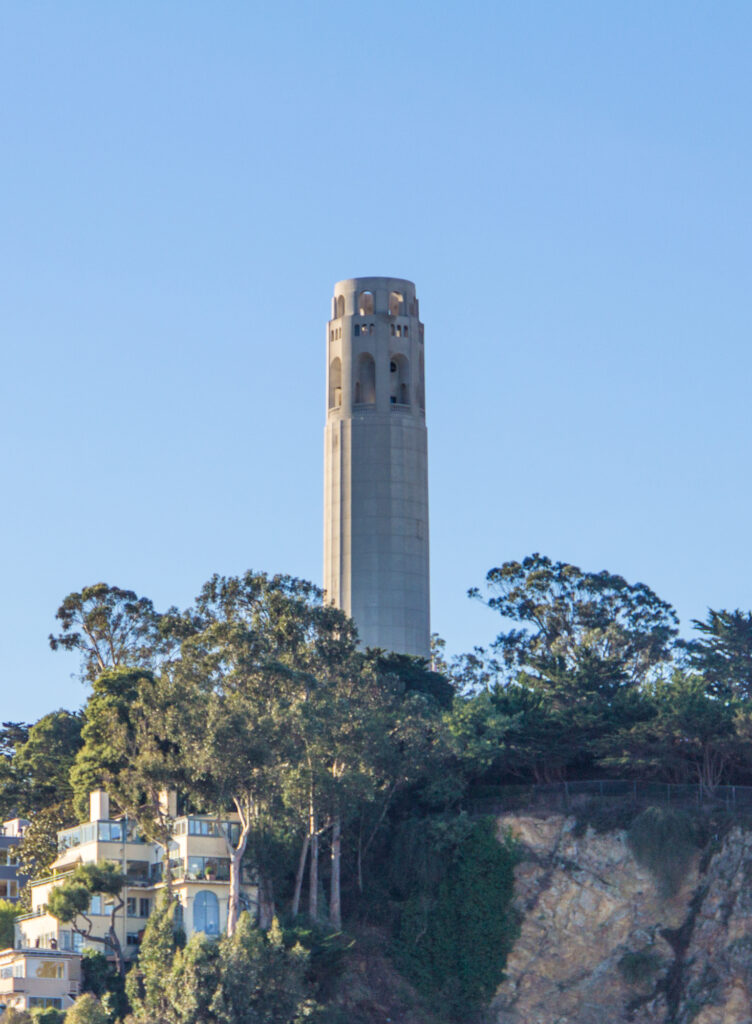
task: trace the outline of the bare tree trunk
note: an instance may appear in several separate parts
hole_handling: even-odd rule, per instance
[[[331,861],[330,906],[330,920],[334,928],[341,929],[341,900],[340,877],[341,853],[341,818],[339,813],[335,813],[332,830]]]
[[[240,818],[241,828],[240,836],[237,845],[233,847],[228,832],[223,829],[221,823],[219,826],[225,838],[226,845],[230,858],[230,877],[228,911],[227,930],[228,936],[232,936],[236,928],[239,915],[240,897],[240,886],[242,867],[242,859],[246,848],[251,826],[251,804],[250,799],[245,807],[240,800],[235,798],[234,802]]]
[[[309,915],[313,921],[318,920],[318,877],[319,855],[319,840],[316,815],[312,795],[309,807],[309,821],[310,849],[311,853],[309,871]]]
[[[275,914],[275,904],[272,879],[267,875],[260,872],[259,879],[259,927],[265,931],[271,927]]]
[[[121,899],[114,905],[110,915],[109,936],[115,959],[117,973],[123,978],[125,975],[125,969],[122,954],[122,948],[115,927],[115,918],[118,911],[124,907],[124,901]]]
[[[296,876],[295,885],[291,908],[291,912],[293,919],[297,917],[299,913],[301,894],[305,869],[310,842],[310,833],[306,832],[302,846]]]

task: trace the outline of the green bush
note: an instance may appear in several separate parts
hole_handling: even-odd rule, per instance
[[[654,875],[664,896],[671,896],[678,890],[697,846],[698,835],[696,825],[686,812],[664,807],[649,807],[634,819],[627,835],[629,845],[637,861]]]
[[[619,960],[617,966],[623,978],[629,985],[636,986],[644,985],[650,983],[661,966],[661,958],[649,949],[625,953]]]
[[[496,822],[490,818],[467,824],[464,839],[452,850],[445,850],[437,885],[414,887],[402,907],[394,947],[397,964],[410,981],[442,1010],[463,1021],[468,1020],[468,1012],[490,998],[501,980],[508,953],[517,934],[518,923],[511,907],[515,853],[511,838],[501,844],[496,837]],[[431,829],[424,829],[425,842],[431,843]],[[435,862],[426,877],[431,877],[438,868]]]

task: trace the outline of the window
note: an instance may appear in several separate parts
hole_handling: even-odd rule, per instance
[[[36,977],[42,979],[61,979],[65,977],[64,963],[53,960],[51,961],[43,960],[37,964],[36,971]]]
[[[354,336],[359,336],[360,332],[360,325],[356,324],[354,326]]]
[[[406,338],[408,335],[408,325],[404,325],[403,332],[403,334]]]
[[[336,300],[337,316],[340,317],[344,316],[345,310],[345,302],[344,297],[339,295]]]
[[[396,335],[397,337],[401,337],[402,331],[401,325],[397,325],[396,328]]]
[[[94,915],[101,915],[103,912],[102,899],[101,895],[92,895],[90,905],[89,914]]]
[[[372,292],[368,291],[364,291],[359,294],[358,304],[359,314],[362,316],[369,316],[374,314],[374,297]]]
[[[390,332],[391,336],[395,336],[395,326],[392,322],[392,324],[390,324]]]
[[[126,903],[126,913],[128,917],[135,917],[137,912],[137,901],[135,897],[128,897]]]
[[[62,1009],[62,997],[42,997],[30,996],[28,1001],[29,1005],[29,1008],[40,1007],[46,1008],[51,1007],[59,1009]]]
[[[409,405],[409,364],[407,359],[404,355],[398,354],[394,354],[390,361],[390,404]]]
[[[150,898],[140,898],[139,903],[139,917],[145,918],[149,916],[150,912]]]
[[[339,357],[335,357],[330,363],[329,374],[329,400],[328,407],[331,409],[341,406],[342,402],[342,381],[341,362]]]
[[[203,890],[198,892],[194,899],[193,914],[193,920],[194,930],[203,932],[208,935],[219,935],[219,904],[216,894],[210,891]]]
[[[389,302],[389,314],[392,316],[398,316],[403,312],[404,296],[398,292],[394,291],[390,293]]]
[[[188,878],[194,880],[202,879],[224,881],[229,881],[230,863],[229,858],[217,858],[197,856],[188,858]]]
[[[139,944],[139,936],[137,932],[128,932],[126,935],[126,944],[133,946]]]
[[[358,359],[355,386],[355,404],[374,404],[376,400],[375,389],[375,363],[373,357],[368,353],[362,353]]]

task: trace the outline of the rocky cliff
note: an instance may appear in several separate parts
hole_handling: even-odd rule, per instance
[[[690,858],[676,891],[669,895],[658,879],[636,861],[623,830],[601,834],[576,828],[575,819],[559,815],[510,814],[499,818],[500,830],[510,830],[519,842],[521,858],[516,870],[516,901],[521,920],[520,934],[507,963],[506,977],[492,1005],[492,1019],[500,1024],[709,1024],[752,1024],[752,833],[734,826],[721,835],[710,835],[707,847]]]

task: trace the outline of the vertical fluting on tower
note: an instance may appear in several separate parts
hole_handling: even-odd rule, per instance
[[[335,285],[331,319],[327,326],[327,411],[324,465],[324,585],[326,599],[345,610],[356,622],[363,646],[428,657],[430,652],[429,546],[427,458],[424,371],[424,336],[413,282],[401,279],[371,277],[342,280]]]

